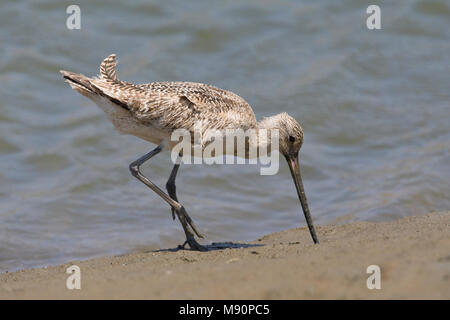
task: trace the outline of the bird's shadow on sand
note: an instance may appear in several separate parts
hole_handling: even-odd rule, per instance
[[[242,243],[224,242],[221,242],[217,243],[212,243],[204,246],[210,251],[220,250],[227,249],[236,249],[243,248],[260,247],[265,245],[263,244],[254,244]],[[150,251],[153,252],[176,252],[181,250],[190,251],[194,251],[188,248],[183,248],[179,246],[174,248],[161,249]]]

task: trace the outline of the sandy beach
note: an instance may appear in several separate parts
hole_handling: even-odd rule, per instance
[[[407,217],[396,221],[376,223],[362,222],[340,225],[317,226],[321,244],[313,245],[307,228],[298,228],[268,235],[253,242],[235,244],[233,248],[214,250],[204,253],[185,250],[164,250],[157,252],[136,252],[121,256],[99,258],[86,261],[72,261],[62,265],[0,274],[0,299],[226,299],[413,299],[420,298],[450,299],[450,212],[434,212],[426,215]],[[75,264],[81,268],[81,290],[68,290],[66,286],[66,268]],[[366,283],[368,276],[366,270],[369,265],[378,265],[381,269],[381,289],[368,290]]]

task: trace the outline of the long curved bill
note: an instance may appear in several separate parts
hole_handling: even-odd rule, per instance
[[[306,196],[305,194],[301,176],[299,162],[298,158],[298,154],[294,155],[285,156],[288,163],[292,177],[294,181],[297,191],[298,195],[308,227],[312,237],[315,244],[319,243],[314,227],[308,205]]]

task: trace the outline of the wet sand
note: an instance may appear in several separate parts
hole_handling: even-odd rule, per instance
[[[229,248],[202,253],[185,250],[133,253],[121,256],[100,258],[84,261],[74,261],[58,266],[0,274],[0,299],[7,299],[117,299],[336,299],[384,299],[388,298],[403,299],[450,299],[450,212],[434,212],[426,215],[407,217],[396,221],[376,223],[362,222],[340,225],[317,226],[320,245],[314,245],[306,228],[293,229],[268,235],[253,242],[234,244],[235,248]],[[81,290],[68,290],[66,286],[66,269],[75,263],[81,270]],[[366,283],[369,274],[365,272],[369,265],[378,265],[381,269],[381,289],[368,290]]]

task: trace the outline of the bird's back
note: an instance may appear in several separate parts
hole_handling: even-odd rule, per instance
[[[89,79],[91,85],[102,95],[108,98],[113,102],[127,109],[137,119],[143,123],[170,131],[181,128],[193,131],[196,126],[204,129],[216,129],[239,128],[246,129],[256,126],[256,120],[253,110],[245,100],[232,92],[201,83],[189,82],[156,82],[145,84],[134,84],[119,80],[116,75],[116,62],[115,55],[111,55],[102,62],[100,68],[100,78]]]

